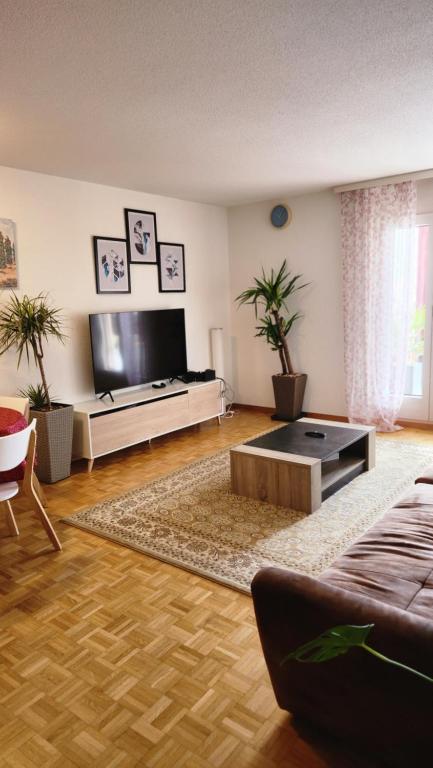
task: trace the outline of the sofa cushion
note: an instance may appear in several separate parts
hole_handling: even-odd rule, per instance
[[[432,619],[433,615],[433,485],[419,484],[393,507],[321,575],[321,580],[338,587],[376,599],[393,606]]]

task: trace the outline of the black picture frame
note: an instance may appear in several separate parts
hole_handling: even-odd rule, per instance
[[[126,235],[128,257],[129,263],[135,264],[152,265],[156,266],[158,262],[157,237],[157,228],[156,213],[151,211],[147,211],[125,208],[124,212]],[[144,252],[148,247],[149,253]],[[148,240],[145,239],[145,235],[148,235]]]
[[[182,293],[186,291],[185,258],[184,249],[184,245],[180,243],[162,242],[158,242],[158,284],[160,293]],[[178,257],[178,263],[180,267],[177,274],[168,274],[169,257],[171,256],[171,263],[170,267],[173,271],[173,257]],[[171,282],[173,287],[169,287]]]
[[[93,236],[93,245],[95,269],[96,289],[97,294],[120,294],[131,293],[130,268],[127,253],[127,246],[126,239],[103,236]],[[116,261],[111,252],[112,250],[120,261],[116,265]],[[118,246],[119,242],[123,244],[123,248]],[[104,256],[108,264],[104,264]]]

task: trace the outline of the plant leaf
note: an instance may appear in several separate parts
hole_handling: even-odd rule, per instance
[[[42,410],[48,406],[47,395],[43,386],[41,383],[34,385],[29,385],[25,388],[19,390],[19,394],[29,399],[31,408],[32,407],[38,410]],[[48,386],[48,390],[50,389]]]
[[[299,662],[322,662],[330,660],[338,656],[346,654],[351,648],[364,646],[367,638],[375,624],[359,625],[347,625],[337,626],[327,630],[314,639],[300,646],[285,657],[281,663],[283,664],[291,660],[295,660]]]
[[[67,337],[62,333],[62,319],[59,309],[52,308],[49,304],[47,295],[42,293],[32,299],[25,294],[20,300],[14,292],[9,301],[0,311],[0,355],[13,347],[18,351],[18,368],[24,353],[28,362],[31,354],[37,360],[37,346],[39,337],[48,340],[49,336],[53,336],[63,343]]]

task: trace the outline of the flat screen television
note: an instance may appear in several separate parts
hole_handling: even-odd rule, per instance
[[[89,315],[95,394],[134,386],[158,380],[171,378],[185,374],[187,370],[187,364],[184,309],[172,309],[168,310],[151,310],[93,314]]]

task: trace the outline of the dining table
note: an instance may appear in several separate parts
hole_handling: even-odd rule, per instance
[[[26,428],[28,424],[26,417],[20,411],[5,407],[0,407],[0,437],[2,437],[14,434]],[[0,472],[0,483],[19,481],[23,479],[25,466],[25,461],[24,461],[14,469],[4,472]]]

